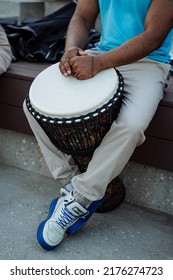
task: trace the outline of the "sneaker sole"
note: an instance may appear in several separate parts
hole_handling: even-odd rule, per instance
[[[83,217],[78,219],[75,223],[66,230],[67,235],[71,235],[78,231],[80,229],[86,224],[88,220],[97,209],[103,202],[105,198],[100,199],[102,200],[95,201],[89,206],[87,210],[88,210],[89,214]]]
[[[46,243],[43,237],[43,232],[45,224],[50,218],[51,217],[54,210],[57,204],[58,199],[59,198],[55,199],[51,202],[49,209],[49,212],[47,217],[39,226],[37,232],[37,239],[42,248],[48,251],[55,249],[57,246],[58,245],[52,246]]]

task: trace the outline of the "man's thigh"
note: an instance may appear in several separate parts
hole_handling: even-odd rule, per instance
[[[118,119],[118,121],[127,123],[139,126],[144,130],[146,129],[153,117],[155,113],[159,103],[162,98],[165,84],[167,76],[169,72],[169,66],[165,64],[155,62],[148,59],[144,59],[139,62],[116,68],[121,72],[124,79],[124,90],[125,92],[123,102]]]

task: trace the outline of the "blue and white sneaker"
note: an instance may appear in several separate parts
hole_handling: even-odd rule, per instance
[[[74,196],[73,198],[72,192],[62,188],[61,191],[61,197],[57,198],[52,201],[50,206],[48,215],[46,219],[39,225],[37,232],[37,239],[40,245],[46,250],[52,250],[56,248],[58,244],[62,241],[66,233],[70,235],[78,231],[81,227],[85,225],[88,220],[96,210],[103,202],[104,198],[100,200],[92,202],[89,206],[85,208],[75,201]]]
[[[90,202],[92,203],[85,207],[88,212],[85,216],[81,217],[80,217],[75,221],[74,221],[72,225],[68,227],[66,231],[67,235],[69,235],[73,234],[83,227],[87,222],[88,220],[97,209],[103,202],[105,199],[105,197],[104,197],[101,199],[96,201]],[[67,195],[71,190],[72,192],[73,188],[72,184],[68,184],[65,188],[61,188],[60,191],[61,195]]]
[[[77,202],[75,201],[73,195],[72,197],[72,192],[68,192],[67,194],[52,201],[50,206],[48,215],[46,219],[39,225],[37,232],[37,239],[39,243],[44,249],[49,251],[50,250],[54,249],[63,239],[67,229],[73,224],[80,218],[86,216],[84,215],[88,215],[88,211]]]

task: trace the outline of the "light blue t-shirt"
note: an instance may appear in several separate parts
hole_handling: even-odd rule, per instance
[[[119,46],[126,41],[144,31],[144,23],[147,12],[151,3],[151,0],[98,0],[99,5],[100,9],[101,23],[101,38],[99,43],[96,48],[104,52],[108,51]],[[170,57],[169,53],[171,48],[172,30],[171,30],[160,48],[151,53],[146,57],[159,61],[169,63],[170,61]]]

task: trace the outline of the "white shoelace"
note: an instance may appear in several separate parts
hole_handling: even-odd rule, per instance
[[[62,208],[61,213],[59,217],[56,222],[62,229],[64,229],[69,225],[73,223],[78,217],[79,219],[79,216],[77,216],[72,213],[65,207],[66,208]]]

